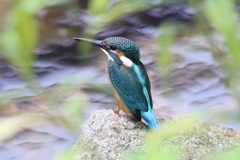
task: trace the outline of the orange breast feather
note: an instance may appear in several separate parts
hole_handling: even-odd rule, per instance
[[[116,91],[112,85],[112,88],[114,93],[114,97],[115,97],[118,108],[118,110],[122,110],[123,111],[127,114],[131,114],[130,113],[124,104],[120,97]]]

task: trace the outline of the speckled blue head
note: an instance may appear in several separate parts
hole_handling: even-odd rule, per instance
[[[137,44],[130,40],[122,37],[110,37],[105,39],[101,42],[107,44],[109,47],[110,48],[106,50],[109,52],[111,52],[111,50],[115,50],[119,52],[123,52],[124,55],[128,58],[133,61],[139,61],[140,57],[140,52]]]

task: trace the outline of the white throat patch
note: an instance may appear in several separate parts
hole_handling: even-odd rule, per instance
[[[114,62],[114,59],[109,55],[107,51],[101,48],[100,49],[107,55],[108,59]]]
[[[128,67],[132,67],[133,66],[133,62],[128,58],[124,56],[120,56],[119,58],[120,58],[124,65]]]

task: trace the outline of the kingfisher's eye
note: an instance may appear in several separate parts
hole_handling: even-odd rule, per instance
[[[117,47],[113,45],[111,46],[110,47],[111,50],[116,50],[117,48]]]

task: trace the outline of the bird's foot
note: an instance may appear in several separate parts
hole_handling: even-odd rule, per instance
[[[119,114],[120,110],[117,110],[113,109],[114,113],[119,116],[120,116],[120,112]]]

